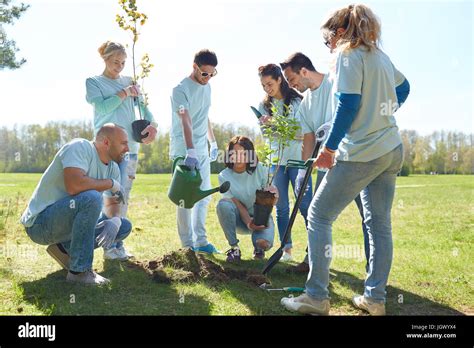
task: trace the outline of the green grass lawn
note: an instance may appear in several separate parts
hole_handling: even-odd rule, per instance
[[[113,282],[109,287],[95,288],[71,284],[65,281],[66,272],[46,253],[44,246],[33,244],[18,221],[39,178],[40,174],[0,174],[0,314],[7,315],[125,315],[290,315],[278,304],[283,293],[267,292],[237,280],[225,284],[205,283],[161,285],[152,281],[145,273],[118,262],[104,262],[101,248],[95,251],[94,268]],[[388,287],[387,312],[394,315],[474,314],[473,268],[474,254],[473,202],[474,176],[411,176],[398,179],[393,211],[394,259]],[[140,261],[153,259],[180,247],[176,227],[175,206],[166,198],[170,175],[138,175],[132,194],[129,216],[134,226],[133,232],[126,241],[126,245]],[[353,203],[342,214],[334,225],[333,236],[335,256],[331,265],[331,315],[362,315],[350,305],[353,293],[362,293],[364,276],[363,241],[358,212]],[[207,227],[209,240],[224,252],[228,247],[214,211],[219,195],[214,195],[209,208]],[[285,274],[286,264],[279,263],[269,274],[274,287],[291,286],[304,286],[305,277]],[[299,261],[303,258],[307,240],[302,217],[298,216],[293,232],[295,260]],[[241,236],[243,263],[237,268],[261,270],[265,262],[253,260],[250,236]],[[226,255],[218,255],[215,260],[224,264]],[[213,175],[213,183],[217,184],[217,176]]]

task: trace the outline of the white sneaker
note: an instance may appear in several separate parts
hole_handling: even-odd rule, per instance
[[[74,274],[70,272],[68,272],[66,279],[69,282],[75,282],[84,284],[89,285],[94,285],[98,286],[105,285],[111,282],[110,281],[110,280],[104,277],[103,277],[91,270],[89,270],[78,274]]]
[[[116,248],[112,248],[110,249],[104,249],[104,259],[107,260],[115,260],[124,261],[128,259],[128,257],[123,250],[121,250]]]
[[[310,297],[305,293],[297,297],[286,297],[281,299],[281,304],[287,309],[291,311],[300,313],[304,314],[319,315],[329,315],[330,303],[328,299],[322,300],[317,300]]]
[[[354,306],[360,309],[367,311],[370,315],[375,316],[383,316],[386,314],[385,309],[385,304],[383,303],[379,303],[373,302],[369,299],[362,295],[355,295],[352,299]]]
[[[281,258],[280,257],[280,261],[285,262],[289,262],[293,260],[293,259],[292,255],[284,251],[284,252]]]
[[[128,257],[129,258],[131,258],[135,256],[129,252],[125,249],[123,245],[120,247],[116,249],[118,250]]]

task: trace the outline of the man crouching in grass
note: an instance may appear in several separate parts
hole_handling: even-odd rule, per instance
[[[110,123],[104,125],[98,132],[94,141],[78,138],[64,145],[58,152],[40,180],[20,221],[25,226],[28,236],[36,243],[48,246],[47,251],[64,269],[68,270],[67,281],[96,285],[105,284],[111,282],[92,270],[94,249],[101,246],[107,249],[115,242],[125,239],[130,233],[132,226],[128,220],[120,217],[120,203],[123,198],[122,189],[120,185],[120,172],[117,164],[123,159],[125,153],[129,151],[127,133],[119,126]]]

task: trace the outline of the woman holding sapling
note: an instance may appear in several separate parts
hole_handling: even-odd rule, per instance
[[[113,123],[120,126],[126,130],[128,137],[128,143],[130,150],[119,164],[121,176],[121,185],[123,189],[125,201],[122,205],[121,210],[122,217],[126,217],[128,208],[128,201],[133,182],[136,174],[139,145],[133,138],[132,123],[135,119],[135,106],[139,106],[145,119],[152,123],[143,130],[142,135],[149,134],[141,141],[145,144],[150,144],[155,138],[157,131],[153,116],[144,103],[139,86],[133,83],[133,79],[128,76],[122,76],[121,73],[124,68],[127,56],[124,46],[119,43],[108,41],[99,47],[98,51],[105,64],[103,74],[86,79],[86,99],[94,108],[94,134],[106,123]],[[124,260],[132,256],[125,249],[121,241],[104,251],[104,258]]]
[[[403,146],[393,113],[396,109],[387,113],[387,106],[396,104],[397,108],[404,103],[409,93],[409,83],[395,67],[389,58],[379,47],[381,28],[379,20],[366,5],[350,5],[333,12],[321,27],[324,42],[337,56],[333,87],[333,95],[337,96],[335,114],[331,130],[314,164],[315,167],[329,169],[312,200],[308,217],[308,229],[310,270],[306,284],[306,293],[298,297],[281,299],[281,303],[289,310],[307,314],[329,314],[329,272],[332,252],[327,252],[332,244],[332,225],[344,208],[360,193],[370,245],[369,266],[364,286],[364,293],[353,297],[354,306],[373,315],[385,315],[386,287],[391,267],[393,252],[391,220],[391,211],[395,190],[396,177],[403,164]]]
[[[268,176],[268,168],[259,163],[252,141],[244,136],[239,135],[233,137],[228,144],[224,160],[226,168],[218,175],[219,184],[230,181],[230,190],[222,194],[222,198],[218,203],[216,208],[219,221],[231,248],[226,253],[228,262],[237,262],[241,260],[241,254],[237,232],[251,235],[254,248],[253,259],[263,259],[266,252],[272,247],[274,238],[274,223],[271,215],[266,225],[255,225],[253,219],[256,190],[263,188],[275,194],[276,199],[278,199],[278,191],[274,186],[266,187]]]
[[[295,90],[289,87],[288,83],[284,77],[279,66],[273,64],[269,64],[259,68],[259,75],[262,86],[266,94],[264,99],[259,106],[259,111],[263,115],[260,119],[261,124],[270,124],[275,113],[294,119],[299,123],[297,112],[303,97]],[[302,135],[298,135],[295,139],[290,141],[288,146],[284,148],[281,154],[281,158],[277,158],[281,166],[273,165],[272,168],[274,179],[274,183],[278,190],[280,195],[276,208],[276,215],[280,241],[282,240],[289,222],[290,207],[288,190],[290,181],[293,188],[292,192],[294,192],[295,182],[298,172],[298,168],[286,168],[288,159],[301,160],[302,140]],[[305,221],[305,226],[307,222],[307,214],[312,195],[312,182],[310,177],[309,188],[304,195],[299,210]],[[291,236],[284,248],[284,252],[281,261],[290,261],[292,258],[292,242]],[[270,141],[270,147],[278,157],[279,138],[276,137]]]

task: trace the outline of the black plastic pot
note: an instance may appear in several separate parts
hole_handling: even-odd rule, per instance
[[[149,135],[147,133],[143,135],[141,133],[149,124],[150,126],[150,121],[144,119],[140,119],[132,122],[133,139],[137,142],[141,143],[143,138],[145,138]]]
[[[253,223],[258,226],[261,225],[268,227],[269,223],[270,216],[273,209],[273,206],[260,205],[255,203],[254,208]]]

